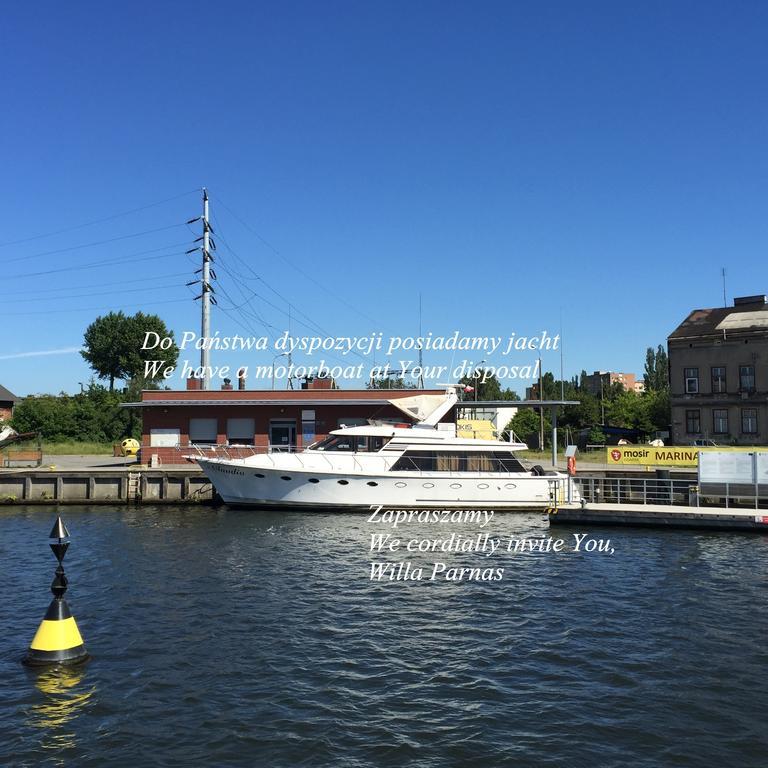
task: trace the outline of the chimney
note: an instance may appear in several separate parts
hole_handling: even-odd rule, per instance
[[[243,392],[246,388],[246,375],[242,372],[238,377],[238,390]]]
[[[189,376],[186,381],[186,390],[201,390],[201,379],[197,378],[193,376]]]
[[[319,390],[330,390],[335,388],[335,383],[333,377],[324,377],[316,376],[315,378],[307,377],[305,382],[302,386],[302,389]]]
[[[739,297],[734,298],[734,306],[751,305],[753,304],[764,305],[768,302],[768,298],[764,295],[755,295],[751,296]]]
[[[233,390],[233,386],[230,378],[225,378],[221,387],[221,389],[225,391],[229,391]]]

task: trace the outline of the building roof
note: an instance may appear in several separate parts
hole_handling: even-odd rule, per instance
[[[713,336],[722,336],[729,333],[759,330],[768,330],[768,305],[761,300],[753,303],[745,303],[734,306],[692,310],[685,320],[669,335],[668,340]]]
[[[0,384],[0,402],[18,402],[20,399]]]
[[[344,390],[304,389],[298,390],[148,390],[142,391],[142,401],[137,403],[124,403],[122,407],[216,406],[231,405],[265,406],[280,404],[313,406],[332,405],[385,405],[392,399],[417,395],[441,395],[445,390]]]

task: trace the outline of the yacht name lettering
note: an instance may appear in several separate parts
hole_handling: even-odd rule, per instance
[[[368,523],[382,523],[390,525],[395,528],[404,523],[474,523],[483,528],[490,523],[494,515],[494,510],[400,510],[392,509],[384,510],[382,505],[371,506],[372,512],[368,519]]]

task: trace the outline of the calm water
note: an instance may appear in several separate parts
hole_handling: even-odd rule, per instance
[[[494,555],[492,564],[505,567],[504,580],[492,583],[372,583],[369,579],[369,535],[379,530],[361,515],[283,514],[185,508],[63,508],[73,541],[65,562],[70,580],[69,602],[93,659],[84,669],[64,674],[30,672],[19,663],[48,605],[55,561],[46,541],[55,516],[52,509],[0,509],[0,765],[143,766],[729,766],[765,768],[768,763],[768,623],[767,592],[768,536],[584,529],[612,541],[614,556],[572,552]],[[493,535],[541,535],[547,531],[543,515],[497,514],[491,526]],[[450,563],[478,564],[480,555],[460,555]],[[557,534],[570,543],[573,531],[561,528]]]

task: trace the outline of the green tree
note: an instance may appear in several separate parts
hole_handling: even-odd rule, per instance
[[[655,351],[649,346],[646,351],[646,359],[644,373],[645,392],[657,392],[668,390],[669,386],[668,375],[668,356],[662,345],[659,345]]]
[[[12,426],[19,432],[40,432],[47,441],[58,442],[68,440],[102,442],[112,442],[127,436],[141,437],[141,420],[135,417],[133,410],[120,407],[125,398],[120,392],[108,390],[105,386],[91,382],[87,390],[72,396],[66,394],[33,396],[25,398],[15,408]]]
[[[465,387],[469,386],[476,390],[476,397],[474,391],[465,394],[465,401],[478,401],[505,400],[514,401],[520,399],[515,391],[508,389],[502,389],[499,381],[495,374],[487,375],[487,370],[482,368],[477,370],[477,376],[469,375],[462,377],[458,382]],[[481,380],[486,377],[485,381]]]
[[[529,446],[542,449],[544,446],[539,446],[540,415],[538,409],[530,408],[520,408],[517,413],[505,427],[505,432],[513,431],[515,435]],[[551,433],[551,423],[548,415],[545,410],[544,429],[545,446]]]
[[[162,361],[161,369],[175,365],[180,351],[173,340],[173,334],[159,317],[139,312],[132,316],[127,316],[120,310],[98,318],[89,325],[84,334],[84,349],[80,352],[99,378],[109,380],[109,390],[113,392],[115,379],[130,379],[136,377],[144,377],[146,360]],[[148,334],[156,334],[159,339],[171,338],[172,342],[168,349],[161,349],[159,345],[152,349],[141,349]],[[148,381],[155,381],[161,377],[162,373],[159,369],[155,376],[150,375],[146,377]],[[150,344],[156,337],[150,335]]]

